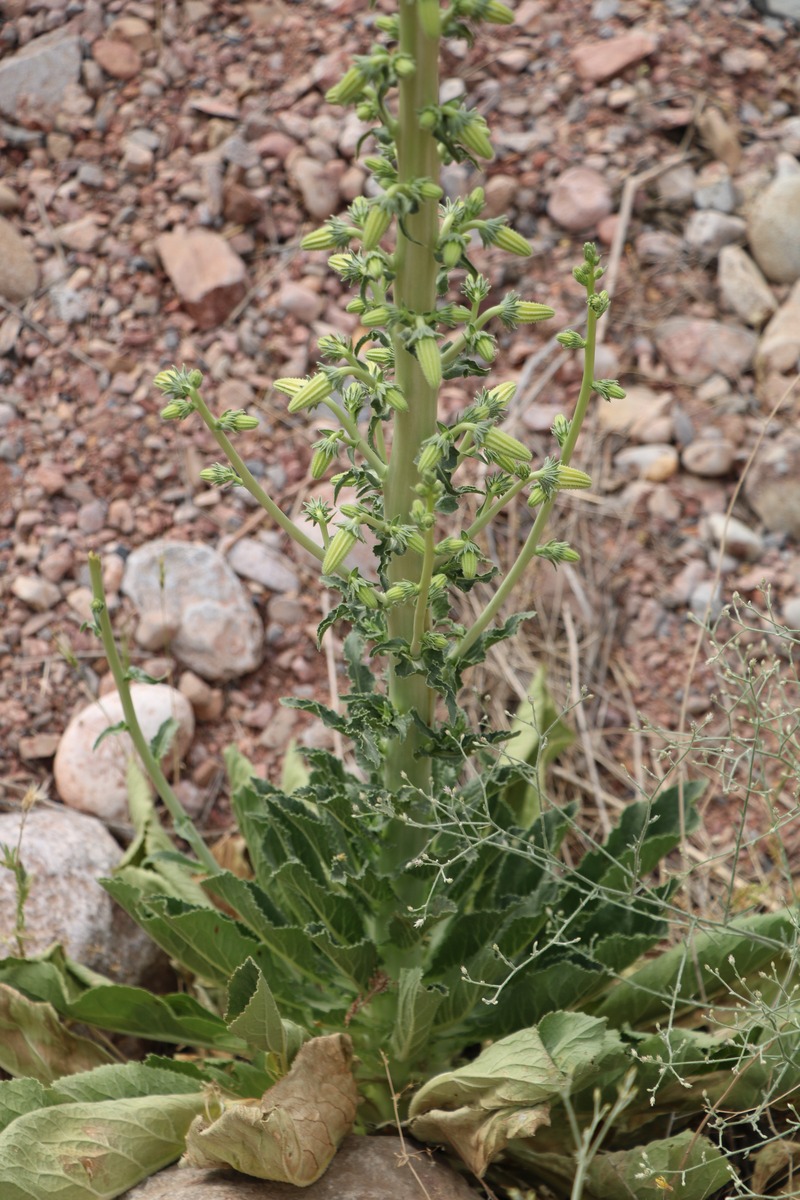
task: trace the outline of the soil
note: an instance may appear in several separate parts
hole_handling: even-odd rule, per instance
[[[322,94],[370,42],[370,17],[360,0],[241,2],[44,4],[6,4],[0,39],[9,55],[34,35],[72,22],[89,48],[88,66],[54,121],[30,116],[2,127],[5,182],[20,199],[10,218],[32,246],[43,280],[35,297],[0,321],[0,377],[11,417],[0,431],[0,803],[13,807],[31,781],[50,789],[53,745],[74,709],[103,688],[108,666],[92,634],[84,631],[88,551],[106,555],[112,584],[132,548],[159,536],[221,544],[266,526],[245,497],[206,488],[197,472],[216,457],[210,437],[196,426],[165,426],[151,378],[174,361],[202,368],[218,406],[245,407],[264,415],[261,429],[240,436],[239,448],[282,505],[296,512],[313,489],[308,470],[315,431],[304,415],[289,417],[271,382],[311,369],[320,332],[345,326],[338,287],[321,256],[301,253],[298,238],[319,223],[306,212],[286,161],[299,146],[344,194],[360,182],[341,110],[327,109]],[[798,30],[739,0],[521,0],[515,28],[486,28],[471,49],[453,42],[444,53],[443,79],[462,79],[502,148],[485,175],[505,183],[513,223],[535,246],[526,262],[488,253],[480,258],[496,284],[557,307],[557,325],[499,335],[502,377],[521,379],[511,430],[528,437],[536,455],[548,453],[551,414],[575,403],[577,366],[566,355],[542,388],[536,382],[550,366],[549,336],[580,319],[580,295],[570,275],[586,235],[558,228],[546,211],[554,180],[571,166],[598,169],[612,189],[616,214],[628,180],[675,157],[701,171],[713,158],[699,131],[703,112],[713,104],[729,123],[752,171],[774,164],[776,129],[798,111]],[[713,270],[682,251],[674,260],[648,265],[634,250],[643,229],[681,234],[687,211],[658,200],[651,180],[638,189],[624,235],[601,373],[668,393],[675,428],[722,431],[737,447],[736,465],[722,478],[702,479],[681,469],[657,486],[625,483],[614,461],[623,439],[591,433],[574,460],[594,473],[595,492],[565,508],[564,531],[583,554],[583,563],[556,576],[545,564],[520,603],[543,614],[505,659],[495,659],[475,685],[501,709],[511,706],[543,656],[560,702],[589,689],[581,746],[556,776],[561,789],[580,789],[593,822],[605,805],[624,805],[660,771],[659,742],[640,722],[676,729],[685,693],[690,717],[706,713],[713,684],[704,648],[690,676],[695,627],[673,584],[687,562],[703,558],[701,518],[727,505],[769,405],[747,375],[716,405],[670,375],[654,348],[654,330],[672,314],[721,317]],[[297,595],[276,596],[252,584],[253,599],[267,627],[268,651],[262,668],[226,686],[223,717],[200,725],[186,765],[211,830],[229,827],[220,752],[233,740],[265,772],[274,774],[288,737],[319,738],[303,716],[277,708],[281,695],[328,695],[327,663],[314,647],[321,602],[313,571],[292,546],[280,543],[301,582]],[[246,263],[249,290],[224,321],[205,332],[187,315],[161,267],[154,240],[170,228],[198,226],[219,231]],[[587,43],[644,26],[658,34],[658,49],[604,84],[587,83],[576,74],[573,53]],[[723,582],[753,600],[765,578],[778,601],[800,588],[798,546],[772,536],[756,563],[738,565]],[[91,46],[122,11],[150,30],[129,79],[110,78],[91,57]],[[57,551],[64,559],[57,603],[38,613],[14,596],[11,584]],[[730,817],[716,794],[705,813],[710,839],[730,837]],[[496,549],[501,560],[519,542],[521,517],[498,530]],[[477,171],[449,167],[447,187],[465,190],[484,180]],[[134,614],[118,596],[113,620],[128,644]],[[608,254],[619,225],[613,216],[591,232]],[[310,291],[316,315],[288,289],[292,281]],[[175,662],[154,663],[133,647],[134,661],[178,673]],[[464,395],[451,386],[442,402],[457,407]],[[58,232],[78,220],[89,222],[78,235]]]

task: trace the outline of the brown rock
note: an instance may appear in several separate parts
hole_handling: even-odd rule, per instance
[[[19,739],[19,751],[21,758],[27,761],[38,759],[50,758],[55,755],[60,739],[60,735],[56,734],[39,733]]]
[[[579,77],[592,82],[600,82],[613,78],[629,66],[654,53],[658,45],[658,40],[654,35],[643,32],[632,32],[612,38],[589,43],[578,47],[573,53],[573,61]]]
[[[108,31],[108,36],[112,39],[128,43],[140,54],[144,55],[155,48],[155,38],[153,30],[147,21],[142,18],[134,16],[122,16],[113,22]]]
[[[0,216],[0,295],[15,303],[23,303],[38,287],[38,267],[25,242],[11,223]]]
[[[757,366],[759,375],[766,375],[772,372],[783,374],[796,370],[800,355],[800,281],[793,288],[788,297],[769,322],[762,335],[757,354]]]
[[[105,235],[105,230],[98,225],[92,216],[86,216],[60,226],[57,230],[57,235],[61,243],[69,249],[81,252],[90,252],[96,250]]]
[[[244,264],[220,235],[209,231],[196,229],[188,231],[180,229],[160,236],[156,241],[156,248],[163,265],[185,308],[201,329],[210,329],[222,323],[244,296],[246,291],[246,273]]]
[[[92,56],[101,68],[114,79],[127,80],[134,78],[142,71],[142,61],[140,53],[128,42],[109,37],[104,37],[95,41],[92,47]]]
[[[229,182],[224,188],[223,211],[226,219],[235,223],[245,225],[257,222],[263,217],[266,210],[265,202],[243,185]]]

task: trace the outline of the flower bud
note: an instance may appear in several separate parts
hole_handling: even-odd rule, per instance
[[[418,123],[420,128],[426,131],[432,132],[437,126],[439,117],[437,109],[433,106],[428,106],[420,111],[418,115]]]
[[[295,413],[304,409],[314,407],[331,395],[333,388],[329,377],[322,373],[318,373],[309,380],[290,400],[288,407],[289,413]]]
[[[487,123],[483,117],[471,112],[468,119],[459,131],[458,137],[464,147],[477,157],[491,160],[494,156],[494,151],[490,141]]]
[[[359,297],[355,297],[346,304],[346,312],[354,314],[361,314],[365,311],[366,307],[365,301]]]
[[[527,503],[529,507],[535,507],[544,502],[546,498],[545,493],[541,486],[537,484],[531,491]]]
[[[609,401],[613,399],[621,399],[625,398],[626,394],[625,390],[620,386],[617,380],[609,379],[592,381],[592,389],[604,398]]]
[[[356,534],[351,527],[346,526],[338,529],[330,541],[326,549],[322,565],[322,573],[328,575],[336,572],[352,549],[358,539]]]
[[[472,579],[476,576],[478,561],[478,556],[474,548],[468,546],[460,556],[460,564],[463,576],[467,579]]]
[[[586,345],[586,340],[577,332],[571,329],[568,329],[556,335],[556,341],[566,348],[573,349],[583,349]]]
[[[443,194],[443,189],[431,180],[424,180],[419,186],[419,194],[422,199],[427,200],[439,200]]]
[[[396,74],[399,79],[403,79],[408,78],[414,75],[416,71],[416,64],[411,55],[404,53],[399,53],[394,56],[393,64]]]
[[[357,584],[355,589],[358,600],[367,608],[373,610],[379,608],[380,604],[376,590],[363,581]]]
[[[312,478],[316,480],[321,479],[327,470],[330,462],[330,457],[326,450],[318,447],[313,454],[310,466],[310,473]]]
[[[188,373],[188,383],[191,388],[196,389],[202,385],[203,381],[203,373],[198,369],[194,369]]]
[[[371,250],[376,248],[389,227],[391,220],[391,213],[379,204],[372,204],[362,231],[362,245],[365,250]]]
[[[389,386],[386,390],[384,398],[389,407],[396,411],[403,412],[407,412],[409,407],[406,399],[402,391],[395,386]]]
[[[244,410],[224,412],[218,422],[219,427],[227,429],[235,432],[239,432],[256,429],[259,425],[259,420],[257,416],[246,413]]]
[[[528,301],[519,301],[517,304],[517,319],[521,324],[534,323],[546,319],[552,318],[555,314],[555,310],[551,307],[547,305]]]
[[[444,634],[428,631],[422,636],[423,647],[442,652],[441,651],[447,650],[449,644],[447,638]]]
[[[444,456],[444,449],[441,438],[436,436],[423,444],[422,448],[417,461],[418,471],[420,475],[425,475],[434,471]]]
[[[505,408],[516,393],[517,385],[515,382],[507,381],[492,388],[488,393],[488,398]]]
[[[415,531],[407,537],[407,549],[412,551],[421,556],[425,554],[425,540],[419,532]]]
[[[192,406],[180,401],[174,401],[162,409],[160,414],[162,419],[167,420],[181,420],[193,410]]]
[[[522,257],[531,256],[532,248],[526,239],[515,230],[503,224],[496,232],[493,243],[507,252]]]
[[[327,102],[334,105],[345,105],[350,103],[361,95],[366,85],[366,81],[362,73],[357,67],[353,66],[348,70],[343,78],[338,83],[328,90],[325,97]]]
[[[416,356],[423,374],[430,387],[438,388],[442,380],[442,366],[440,350],[435,338],[431,336],[420,338],[415,345]]]
[[[558,443],[560,447],[563,447],[569,435],[571,424],[570,420],[562,414],[557,414],[551,427],[551,431],[555,439]]]
[[[331,229],[326,225],[309,233],[302,238],[301,243],[301,248],[308,251],[325,250],[336,247],[336,240]]]
[[[465,546],[464,538],[452,535],[446,537],[436,544],[434,549],[437,555],[451,556],[462,552]]]
[[[345,252],[333,255],[328,260],[328,264],[330,268],[339,274],[343,274],[351,269],[353,262],[353,258],[350,253]]]
[[[474,345],[476,353],[487,362],[491,362],[495,359],[496,351],[495,342],[493,337],[486,333],[481,333],[475,338]]]
[[[532,458],[532,453],[525,445],[503,430],[493,427],[484,435],[483,446],[494,456],[501,456],[516,462],[529,462]]]
[[[589,489],[592,485],[591,477],[586,473],[580,470],[564,464],[559,464],[557,475],[557,484],[560,489],[577,490]]]
[[[295,396],[305,386],[308,381],[304,378],[292,377],[284,377],[274,381],[273,386],[275,390],[291,397]]]
[[[361,323],[364,327],[369,328],[377,327],[385,325],[389,319],[390,313],[388,307],[384,305],[365,310],[361,316]]]
[[[459,235],[447,237],[441,245],[441,252],[444,265],[449,269],[454,269],[460,261],[464,250],[463,240]]]

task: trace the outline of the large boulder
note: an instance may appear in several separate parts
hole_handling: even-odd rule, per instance
[[[70,958],[119,982],[133,985],[145,983],[164,958],[158,948],[97,883],[100,877],[110,876],[122,857],[122,849],[98,819],[57,807],[36,807],[27,814],[22,836],[20,858],[32,882],[25,906],[24,948],[28,956],[39,955],[55,942],[60,942]],[[14,876],[8,871],[0,871],[0,956],[18,954],[15,933],[17,898]],[[16,847],[19,841],[20,813],[0,814],[0,843]]]

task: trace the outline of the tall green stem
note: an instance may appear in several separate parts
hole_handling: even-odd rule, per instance
[[[413,75],[400,81],[397,138],[398,175],[401,183],[422,178],[438,181],[439,161],[434,137],[419,125],[418,113],[423,107],[438,103],[438,62],[439,38],[427,35],[420,25],[417,5],[403,0],[400,6],[400,50],[412,56],[416,69]],[[408,412],[397,412],[393,425],[393,442],[384,492],[386,517],[407,519],[419,480],[415,461],[422,442],[435,433],[438,390],[427,383],[416,359],[396,336],[395,341],[396,381],[408,401]],[[437,201],[427,200],[398,227],[395,257],[394,304],[413,313],[429,313],[435,308],[437,266],[434,255],[438,232]],[[386,787],[398,791],[404,776],[415,786],[427,792],[430,782],[430,760],[413,757],[420,747],[420,732],[412,725],[404,739],[395,739],[388,748],[385,770]],[[400,713],[416,711],[425,723],[432,721],[435,697],[420,674],[400,678],[390,666],[389,694]],[[394,608],[389,615],[390,636],[413,642],[415,607],[410,604]],[[412,551],[394,559],[389,570],[392,582],[421,579],[422,559]]]

